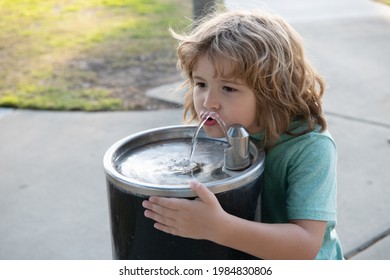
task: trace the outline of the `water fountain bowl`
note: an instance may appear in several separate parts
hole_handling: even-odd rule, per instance
[[[261,179],[264,168],[264,152],[257,147],[254,143],[250,141],[250,166],[242,171],[223,171],[224,150],[228,145],[225,139],[210,138],[201,130],[198,136],[198,141],[194,158],[196,169],[192,172],[182,172],[188,167],[193,135],[198,127],[180,125],[152,129],[131,135],[115,143],[106,151],[103,161],[108,192],[113,256],[114,259],[249,259],[254,258],[238,251],[204,240],[194,240],[170,235],[154,229],[153,221],[144,217],[143,212],[142,201],[151,196],[177,197],[191,199],[195,198],[195,194],[191,191],[188,182],[193,179],[192,175],[216,195],[221,205],[227,212],[249,220],[255,220],[261,186]]]

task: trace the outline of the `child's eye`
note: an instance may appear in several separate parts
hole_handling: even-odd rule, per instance
[[[206,83],[201,82],[197,82],[196,81],[195,86],[201,88],[205,88],[207,86]]]
[[[231,87],[225,86],[224,85],[223,90],[226,92],[231,93],[237,91],[236,89]]]

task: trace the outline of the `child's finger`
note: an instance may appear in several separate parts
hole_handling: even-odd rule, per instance
[[[212,192],[206,187],[202,184],[196,181],[191,181],[190,184],[191,189],[197,194],[200,200],[206,203],[209,202],[215,202],[216,198]]]

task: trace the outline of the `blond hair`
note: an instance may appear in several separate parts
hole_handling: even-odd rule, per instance
[[[172,35],[180,42],[177,49],[178,61],[178,68],[182,70],[186,79],[184,85],[188,88],[184,106],[184,119],[191,121],[198,118],[193,101],[193,85],[192,72],[199,57],[205,55],[214,63],[216,72],[220,74],[222,70],[221,61],[231,61],[234,70],[232,74],[235,78],[242,79],[254,92],[257,102],[257,122],[263,124],[265,131],[265,145],[269,146],[275,143],[281,134],[287,132],[290,123],[295,119],[301,119],[306,121],[308,130],[313,130],[316,124],[321,127],[321,131],[325,130],[327,125],[323,114],[321,101],[324,91],[324,81],[305,58],[302,40],[296,31],[280,17],[263,12],[232,11],[230,12],[214,13],[207,16],[192,29],[188,35],[180,35],[172,31]]]

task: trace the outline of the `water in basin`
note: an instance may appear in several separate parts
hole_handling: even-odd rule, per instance
[[[229,146],[225,141],[213,139],[203,138],[197,139],[196,144],[196,152],[193,154],[190,162],[190,153],[193,149],[194,144],[191,138],[175,139],[167,141],[161,141],[150,143],[129,151],[120,156],[115,163],[115,167],[121,174],[125,176],[141,182],[162,185],[178,185],[187,184],[190,180],[195,179],[203,183],[224,179],[230,176],[221,170],[224,163],[224,149]]]
[[[123,175],[143,183],[147,183],[163,185],[178,185],[187,184],[192,178],[202,183],[210,182],[223,179],[230,177],[227,173],[223,172],[222,168],[224,164],[224,150],[230,145],[225,141],[215,139],[203,138],[199,138],[199,133],[203,127],[208,118],[212,118],[216,120],[227,138],[227,134],[226,125],[216,112],[206,112],[191,139],[181,138],[150,143],[129,151],[120,157],[116,164],[116,169]]]

